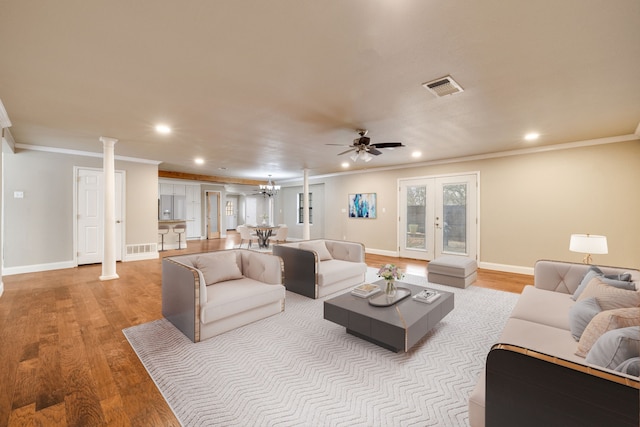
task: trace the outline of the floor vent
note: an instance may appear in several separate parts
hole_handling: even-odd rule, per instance
[[[464,90],[451,76],[447,76],[429,82],[423,83],[422,86],[436,96],[441,97],[461,92]]]

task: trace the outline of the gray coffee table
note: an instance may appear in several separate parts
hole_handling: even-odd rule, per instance
[[[434,303],[428,304],[416,301],[409,297],[389,307],[375,307],[370,305],[366,299],[353,296],[349,292],[328,300],[324,301],[324,318],[345,327],[348,333],[395,352],[407,351],[422,338],[441,320],[454,309],[454,294],[446,291],[438,291],[442,294]],[[411,290],[412,296],[425,288],[396,281],[396,286]],[[386,283],[382,280],[374,283],[382,288]]]

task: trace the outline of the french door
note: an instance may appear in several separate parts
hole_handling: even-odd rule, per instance
[[[399,181],[400,196],[399,200],[400,206],[399,231],[399,256],[409,258],[431,260],[443,255],[456,255],[477,259],[477,240],[478,232],[477,209],[477,174],[408,179]]]

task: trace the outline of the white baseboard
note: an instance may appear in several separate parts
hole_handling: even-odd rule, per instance
[[[1,297],[4,291],[4,287],[3,282],[0,281],[0,297]]]
[[[128,254],[123,258],[122,262],[138,261],[154,259],[158,259],[159,258],[159,254],[156,250],[156,252],[149,252],[134,254]]]
[[[519,274],[530,275],[532,276],[534,272],[534,267],[529,267],[517,266],[501,264],[484,262],[479,262],[478,267],[481,268],[490,270],[506,272]]]
[[[77,265],[74,261],[70,260],[70,261],[42,264],[37,264],[24,266],[12,267],[4,267],[2,271],[3,276],[8,276],[18,274],[29,273],[61,269],[72,268],[76,267]]]
[[[399,257],[399,255],[397,251],[380,250],[380,249],[365,248],[365,253],[367,253],[384,256],[395,257]]]

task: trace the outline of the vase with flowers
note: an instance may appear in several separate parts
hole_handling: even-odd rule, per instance
[[[386,285],[385,292],[387,296],[395,296],[396,291],[395,282],[396,280],[400,280],[404,277],[403,273],[400,268],[393,264],[386,264],[380,268],[377,274],[386,281]]]

